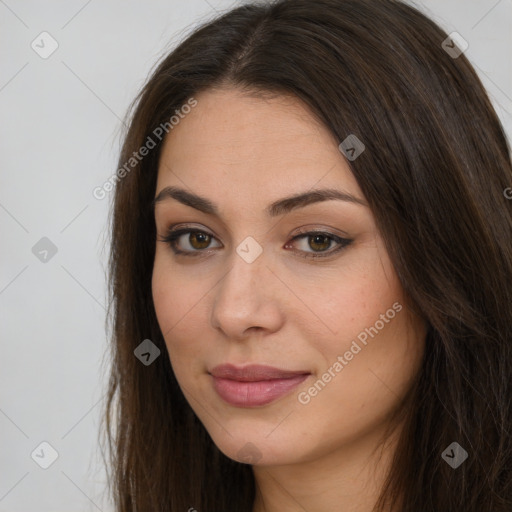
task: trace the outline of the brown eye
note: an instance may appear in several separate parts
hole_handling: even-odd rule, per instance
[[[211,246],[212,241],[216,240],[214,236],[204,231],[183,228],[181,229],[171,229],[166,236],[159,241],[167,243],[176,254],[189,255],[194,256],[202,253],[206,249]],[[219,243],[216,247],[222,247]]]
[[[191,246],[195,249],[203,249],[207,248],[210,243],[212,237],[208,234],[203,232],[191,232],[189,235],[189,242]]]
[[[293,238],[291,242],[286,245],[286,248],[293,246],[299,249],[294,252],[305,258],[314,258],[328,257],[337,253],[345,248],[353,242],[353,240],[340,237],[331,233],[323,232],[305,232]]]
[[[340,237],[331,233],[310,231],[306,232],[294,237],[291,241],[286,244],[285,248],[290,248],[295,245],[294,252],[305,258],[314,258],[328,257],[342,250],[352,243],[353,240]],[[207,255],[211,252],[205,249],[222,247],[215,237],[209,233],[204,231],[184,228],[179,229],[170,229],[166,237],[159,240],[163,242],[167,243],[176,254],[184,256],[196,256]],[[212,242],[217,243],[217,245],[212,245]]]
[[[331,242],[333,241],[332,238],[322,234],[315,234],[308,237],[309,248],[310,247],[315,251],[323,251],[330,248]]]

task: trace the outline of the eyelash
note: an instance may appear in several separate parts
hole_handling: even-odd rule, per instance
[[[286,245],[298,239],[310,237],[311,236],[321,235],[340,245],[336,249],[310,253],[298,250],[296,253],[303,258],[310,259],[326,258],[343,250],[354,241],[351,239],[343,238],[328,232],[320,231],[304,231],[293,237]],[[176,242],[182,235],[187,234],[198,233],[205,234],[215,239],[215,237],[208,232],[197,229],[184,228],[176,229],[169,228],[167,235],[159,240],[167,244],[176,255],[181,255],[189,257],[193,257],[202,256],[208,249],[198,249],[191,251],[182,251],[176,247]]]

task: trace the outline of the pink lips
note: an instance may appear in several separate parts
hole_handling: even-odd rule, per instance
[[[249,365],[241,368],[230,364],[225,364],[214,367],[210,373],[213,378],[213,384],[216,391],[222,399],[231,405],[241,407],[251,407],[265,405],[286,394],[306,379],[310,373],[305,371],[289,371],[263,365]]]

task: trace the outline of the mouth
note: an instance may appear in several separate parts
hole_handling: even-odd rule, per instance
[[[213,386],[220,398],[230,405],[238,407],[253,407],[266,405],[287,394],[305,380],[311,373],[307,371],[290,371],[264,365],[250,365],[243,367],[239,367],[229,364],[214,367],[209,373],[213,380]]]

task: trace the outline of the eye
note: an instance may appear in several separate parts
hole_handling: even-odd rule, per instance
[[[299,249],[293,251],[302,257],[315,259],[316,258],[327,257],[339,252],[350,244],[354,240],[340,237],[332,233],[321,231],[306,231],[292,238],[284,247],[287,249],[292,247],[295,241],[300,240]],[[219,241],[211,234],[202,230],[186,228],[174,228],[170,227],[167,234],[168,235],[158,240],[169,245],[175,254],[187,256],[198,256],[206,253],[205,249],[211,248],[212,241]],[[220,243],[214,247],[223,247]]]
[[[286,244],[286,248],[290,247],[291,243],[297,240],[301,241],[299,245],[300,249],[297,251],[300,256],[307,258],[318,258],[330,256],[340,251],[349,245],[354,240],[340,237],[332,233],[320,231],[309,231],[294,237],[291,242]],[[307,250],[312,248],[312,251]]]
[[[198,230],[193,230],[185,228],[179,229],[170,229],[165,237],[159,240],[168,244],[174,252],[176,254],[181,254],[189,256],[194,256],[200,254],[204,249],[208,248],[212,240],[216,240],[214,236],[204,231]]]

